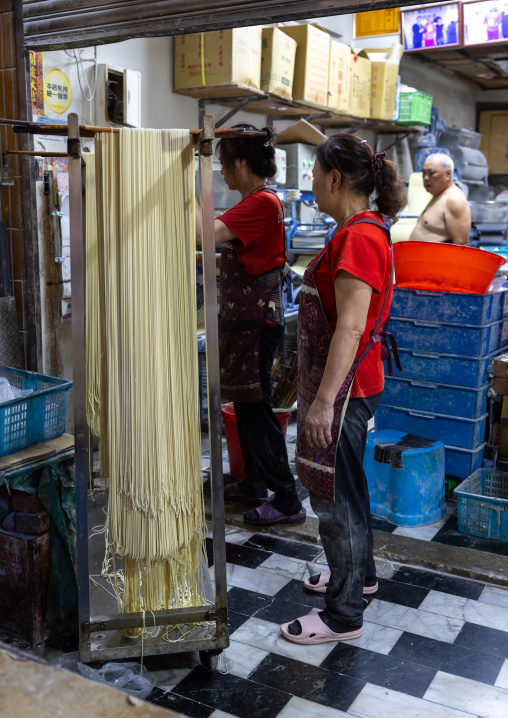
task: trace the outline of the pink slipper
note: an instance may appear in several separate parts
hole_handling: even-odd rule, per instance
[[[302,631],[299,635],[293,635],[289,632],[288,628],[293,621],[281,625],[281,633],[287,639],[298,644],[311,645],[323,643],[357,639],[361,637],[362,633],[362,627],[345,633],[335,633],[323,622],[317,613],[314,613],[297,619],[301,625]]]
[[[309,579],[305,579],[304,584],[305,588],[315,592],[322,593],[326,593],[326,589],[330,578],[330,571],[323,571],[319,576],[319,580],[317,584],[312,584]],[[363,591],[363,595],[375,594],[378,590],[378,584],[377,582],[372,586],[364,586]]]

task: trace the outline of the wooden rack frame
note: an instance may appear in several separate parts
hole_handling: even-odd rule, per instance
[[[84,166],[81,142],[82,137],[92,137],[99,132],[112,132],[110,127],[80,126],[77,113],[68,115],[68,125],[49,125],[0,119],[0,124],[11,124],[16,132],[38,134],[67,135],[67,153],[43,153],[49,156],[65,155],[69,156],[69,198],[71,249],[73,371],[74,392],[75,459],[79,633],[79,653],[82,661],[88,662],[199,650],[204,665],[210,668],[216,667],[219,653],[229,645],[227,618],[227,594],[222,459],[222,423],[221,419],[219,359],[212,164],[213,140],[218,137],[234,138],[248,135],[259,136],[265,133],[239,130],[216,130],[213,115],[206,115],[203,130],[190,130],[199,152],[200,190],[202,218],[203,264],[206,322],[206,340],[211,486],[212,491],[215,605],[163,610],[147,613],[128,613],[92,616],[90,609],[90,589],[88,543],[88,487],[92,456],[86,419],[85,314],[85,217]],[[134,641],[125,638],[115,645],[105,646],[93,634],[145,627],[176,625],[214,621],[216,627],[205,636],[173,642]]]

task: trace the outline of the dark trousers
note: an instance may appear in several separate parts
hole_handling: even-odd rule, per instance
[[[326,594],[326,613],[335,620],[352,627],[360,627],[363,622],[363,589],[366,576],[375,576],[376,570],[373,555],[373,537],[368,486],[363,464],[367,435],[368,420],[373,416],[380,402],[381,394],[367,398],[351,399],[347,408],[337,449],[335,473],[335,502],[330,502],[310,493],[311,506],[319,519],[319,530],[331,575]]]
[[[267,496],[267,488],[276,493],[272,503],[279,511],[289,515],[296,513],[300,510],[301,504],[296,491],[295,479],[290,469],[284,435],[279,422],[272,410],[272,384],[271,373],[275,351],[283,334],[283,326],[272,327],[266,326],[263,330],[260,343],[259,364],[263,397],[262,401],[247,403],[234,403],[239,439],[245,463],[246,479],[240,485],[243,492],[248,495],[263,498]]]

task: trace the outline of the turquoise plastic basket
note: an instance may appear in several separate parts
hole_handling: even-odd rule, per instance
[[[458,517],[458,528],[459,532],[475,536],[494,539],[508,543],[508,473],[490,469],[478,469],[454,490],[457,499]]]
[[[3,366],[0,366],[0,376],[7,378],[10,384],[22,390],[33,390],[32,394],[0,404],[0,457],[28,447],[26,446],[53,438],[65,432],[67,410],[69,391],[73,383],[67,380]]]

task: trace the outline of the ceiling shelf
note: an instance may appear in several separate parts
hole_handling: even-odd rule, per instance
[[[508,43],[488,46],[479,46],[426,51],[409,54],[405,57],[413,57],[426,64],[438,69],[442,69],[464,81],[482,90],[508,89]]]

